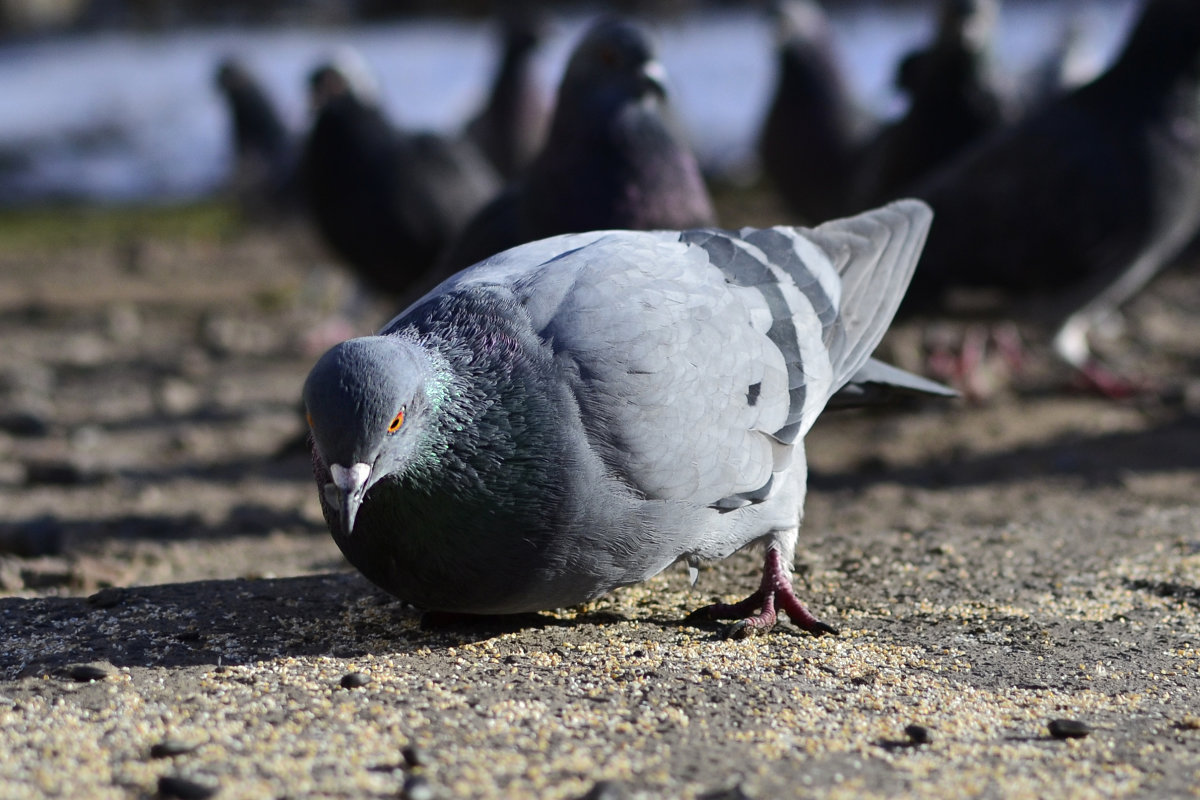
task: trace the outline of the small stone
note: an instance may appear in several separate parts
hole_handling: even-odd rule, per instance
[[[87,664],[81,664],[70,667],[67,671],[67,676],[72,680],[79,682],[86,682],[106,679],[110,673],[108,669],[99,666]]]
[[[628,794],[622,784],[616,781],[606,780],[601,780],[596,782],[590,790],[584,795],[579,798],[579,800],[626,800]]]
[[[219,787],[209,784],[199,782],[177,776],[161,776],[158,781],[158,795],[163,798],[174,798],[178,800],[206,800],[217,793]]]
[[[30,411],[16,411],[0,415],[0,430],[17,437],[32,438],[44,437],[49,433],[50,425],[41,415]]]
[[[744,791],[740,783],[731,787],[707,792],[699,796],[699,800],[752,800],[748,794]]]
[[[361,688],[371,682],[371,677],[365,673],[357,672],[350,672],[342,676],[340,683],[341,687],[347,689]]]
[[[909,724],[904,729],[905,734],[913,744],[919,745],[931,743],[932,739],[931,731],[927,727],[917,724]]]
[[[406,765],[410,768],[420,767],[428,763],[428,758],[423,750],[415,746],[409,745],[402,749],[401,754]]]
[[[123,601],[127,593],[125,589],[120,587],[107,587],[96,592],[87,598],[88,604],[96,608],[103,609],[114,607]]]
[[[404,782],[401,791],[401,797],[405,800],[432,800],[436,796],[433,788],[429,781],[422,776],[410,776]]]
[[[1048,722],[1048,729],[1051,736],[1058,739],[1083,738],[1087,736],[1092,732],[1092,728],[1084,722],[1068,719],[1056,719]]]
[[[79,486],[100,483],[105,477],[98,472],[90,471],[68,461],[47,461],[43,462],[29,462],[25,464],[25,480],[27,486]]]
[[[174,739],[167,739],[151,746],[149,753],[151,758],[156,759],[167,758],[192,752],[197,749],[197,745],[184,742]]]

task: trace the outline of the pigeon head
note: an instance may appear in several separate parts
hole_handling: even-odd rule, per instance
[[[648,34],[632,22],[618,18],[605,18],[591,27],[575,49],[569,61],[558,95],[560,105],[582,104],[591,107],[612,108],[625,103],[643,100],[666,101],[666,71],[656,57],[654,46]]]
[[[419,458],[434,404],[430,399],[431,364],[410,341],[394,336],[371,336],[341,342],[326,353],[313,368],[304,385],[303,398],[317,456],[329,469],[331,481],[322,488],[326,503],[339,510],[343,535],[351,535],[359,507],[370,488],[387,475],[401,474]]]
[[[365,60],[357,51],[350,49],[339,50],[330,60],[320,64],[309,73],[308,83],[310,106],[314,111],[319,111],[334,99],[346,96],[353,96],[362,104],[375,105],[378,99],[378,87],[375,79]]]

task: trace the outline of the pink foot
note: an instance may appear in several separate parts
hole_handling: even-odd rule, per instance
[[[689,615],[689,619],[732,619],[737,620],[725,629],[725,635],[730,638],[744,638],[756,633],[765,633],[773,627],[777,620],[777,604],[797,626],[816,636],[827,634],[837,635],[837,629],[818,619],[807,609],[795,595],[790,582],[790,572],[786,569],[776,548],[769,547],[766,554],[762,582],[759,589],[745,600],[733,604],[717,603],[699,609]]]
[[[1125,399],[1150,391],[1152,387],[1113,372],[1096,360],[1091,359],[1078,370],[1078,378],[1083,388],[1097,393],[1105,397],[1118,400]]]
[[[928,357],[927,368],[928,372],[935,377],[948,383],[960,391],[965,398],[976,402],[986,398],[989,393],[980,378],[981,369],[985,362],[990,335],[986,328],[972,325],[966,328],[957,349],[949,348],[939,348]]]

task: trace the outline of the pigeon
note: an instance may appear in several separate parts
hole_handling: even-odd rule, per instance
[[[502,22],[503,46],[501,58],[486,104],[466,126],[466,135],[480,150],[503,179],[510,180],[520,174],[538,152],[545,133],[549,112],[548,105],[534,79],[533,56],[541,38],[540,21],[524,9],[506,15]]]
[[[706,607],[706,618],[734,618],[733,636],[770,629],[781,608],[800,627],[817,635],[835,630],[811,614],[794,594],[789,580],[807,480],[803,437],[831,396],[863,370],[867,382],[890,380],[868,361],[905,291],[932,218],[927,205],[908,200],[814,228],[666,231],[600,231],[560,235],[510,249],[459,273],[416,302],[375,335],[343,341],[319,358],[302,387],[321,506],[333,537],[350,562],[375,584],[422,609],[445,613],[510,614],[572,606],[653,576],[674,563],[719,559],[753,543],[766,547],[763,586],[743,603]]]
[[[637,24],[620,18],[604,18],[590,27],[570,57],[557,95],[556,108],[544,146],[524,175],[487,206],[468,225],[444,261],[444,276],[515,245],[563,233],[619,228],[641,230],[694,228],[714,224],[715,214],[697,163],[673,115],[667,98],[666,75],[648,35]]]
[[[371,84],[363,78],[361,68],[344,56],[340,60],[319,66],[310,77],[310,92],[316,116],[304,147],[303,165],[312,217],[325,242],[372,288],[398,296],[430,268],[466,221],[498,192],[502,184],[490,165],[469,141],[429,133],[396,129],[377,103]]]
[[[990,82],[986,67],[986,52],[996,15],[996,0],[942,0],[937,36],[928,48],[908,54],[897,68],[896,85],[908,95],[910,102],[907,112],[897,121],[884,127],[861,151],[852,192],[852,208],[866,208],[902,195],[907,187],[1006,122],[1000,97]]]
[[[773,97],[759,134],[758,151],[764,175],[776,189],[789,209],[805,221],[823,221],[842,214],[847,206],[846,190],[852,179],[857,150],[867,126],[865,116],[854,107],[834,51],[833,34],[827,17],[816,0],[789,0],[776,5],[778,36],[778,71]]]
[[[1067,93],[910,189],[934,208],[939,218],[903,305],[904,313],[942,310],[953,289],[986,288],[1002,291],[1011,301],[1005,309],[1032,311],[1040,300],[1047,301],[1055,321],[1054,351],[1102,393],[1121,396],[1137,389],[1107,369],[1091,354],[1088,333],[1135,293],[1186,246],[1200,227],[1200,5],[1190,0],[1148,0],[1113,66],[1092,82]]]
[[[215,77],[216,85],[225,98],[230,112],[231,134],[236,162],[234,181],[235,192],[246,208],[254,212],[280,210],[295,205],[298,189],[296,175],[297,145],[275,106],[259,82],[245,65],[235,58],[228,57],[219,64]]]

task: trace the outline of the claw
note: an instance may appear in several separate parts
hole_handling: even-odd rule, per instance
[[[777,604],[797,626],[815,636],[839,634],[837,629],[815,617],[796,596],[791,586],[790,571],[784,566],[778,549],[769,546],[765,560],[761,588],[744,600],[733,604],[717,603],[697,609],[688,616],[688,620],[699,619],[713,620],[732,619],[737,620],[722,630],[724,637],[739,639],[769,631],[777,622]]]

